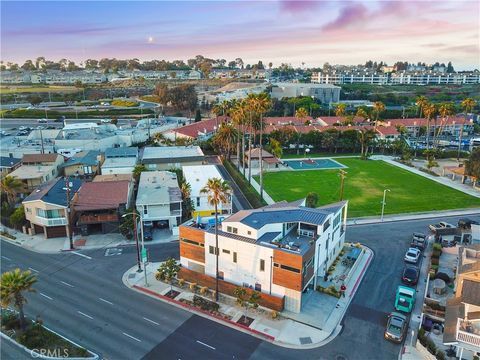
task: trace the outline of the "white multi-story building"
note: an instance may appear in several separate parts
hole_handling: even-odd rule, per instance
[[[310,96],[315,98],[319,100],[324,103],[338,102],[340,98],[340,92],[341,88],[337,86],[326,84],[290,83],[275,83],[272,88],[272,97],[280,99],[286,97],[286,98],[302,96]]]
[[[218,248],[216,248],[214,223],[199,224],[194,221],[184,224],[180,228],[180,259],[182,266],[181,276],[192,279],[199,278],[208,279],[215,278],[216,268],[216,258],[218,253],[218,277],[222,282],[222,287],[237,286],[253,289],[262,293],[262,297],[281,299],[285,309],[294,312],[300,312],[302,305],[302,294],[306,289],[315,287],[319,276],[323,277],[343,247],[345,239],[347,205],[346,201],[319,208],[309,208],[299,205],[304,201],[293,203],[280,202],[263,208],[251,210],[242,210],[222,221],[218,229]]]
[[[198,165],[196,166],[183,166],[182,168],[185,180],[191,187],[191,199],[195,209],[192,215],[195,219],[196,216],[211,216],[215,214],[215,208],[208,201],[208,194],[200,192],[207,183],[208,179],[215,178],[223,180],[222,176],[215,165]],[[230,195],[227,203],[218,205],[218,213],[223,215],[232,213],[232,199]]]

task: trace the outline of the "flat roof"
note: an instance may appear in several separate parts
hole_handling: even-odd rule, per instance
[[[145,171],[141,173],[138,188],[138,192],[136,201],[136,205],[162,204],[166,204],[174,202],[181,202],[182,200],[181,192],[179,187],[177,177],[175,173],[166,171]]]
[[[203,152],[199,146],[165,146],[163,147],[145,147],[143,153],[142,162],[149,163],[175,162],[175,160],[183,161],[189,160],[194,161],[196,160],[201,161],[205,158]]]
[[[21,166],[8,175],[14,177],[21,179],[35,179],[46,175],[51,173],[56,167],[53,165],[44,166],[46,165],[21,165]]]
[[[101,168],[109,168],[128,167],[133,167],[137,164],[137,159],[132,157],[133,158],[107,158],[102,165]]]
[[[186,181],[191,187],[191,192],[192,196],[197,196],[210,178],[219,178],[223,180],[222,176],[218,170],[215,165],[196,165],[192,166],[182,166],[184,177]]]

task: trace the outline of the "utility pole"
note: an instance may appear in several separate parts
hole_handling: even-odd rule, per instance
[[[347,172],[342,169],[339,171],[339,175],[341,179],[340,199],[341,202],[343,200],[344,186],[344,182]]]
[[[66,186],[66,190],[67,210],[67,215],[66,213],[67,221],[67,235],[69,238],[70,250],[74,250],[73,241],[71,214],[71,205],[70,192],[70,188],[69,177],[65,176]]]
[[[386,203],[386,193],[387,191],[390,192],[390,189],[385,189],[383,195],[382,207],[381,214],[381,222],[383,222],[384,214],[384,210]]]
[[[147,278],[147,268],[146,270],[147,263],[146,254],[146,250],[144,242],[144,238],[143,217],[145,206],[142,206],[142,213],[140,213],[140,217],[141,237],[141,241],[142,255],[142,259],[144,270],[144,282],[146,287],[148,287],[149,286]]]

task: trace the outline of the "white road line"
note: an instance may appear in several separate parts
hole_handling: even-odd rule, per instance
[[[154,324],[159,325],[160,325],[160,324],[152,320],[145,317],[143,317],[143,319]]]
[[[113,303],[109,301],[102,298],[99,298],[99,300],[109,304],[112,305],[113,305]]]
[[[50,300],[54,300],[52,298],[46,295],[45,294],[40,292],[39,294],[44,297]]]
[[[72,287],[73,289],[74,285],[72,285],[63,281],[60,281],[61,283],[69,287]]]
[[[70,252],[77,255],[91,260],[92,258],[89,256],[79,253],[75,251],[72,251]]]
[[[141,342],[141,340],[130,335],[124,332],[122,334],[126,336],[139,342]]]
[[[38,274],[39,271],[33,268],[29,267],[28,269],[34,272],[37,272]]]
[[[198,340],[196,342],[209,348],[213,350],[216,350],[216,348],[209,345]]]
[[[90,316],[82,312],[78,311],[76,312],[88,318],[93,320],[93,317]]]
[[[1,256],[1,258],[11,261],[11,259],[5,256]]]

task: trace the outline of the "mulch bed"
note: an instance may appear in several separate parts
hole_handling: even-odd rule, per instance
[[[237,323],[245,326],[249,327],[254,320],[253,318],[248,317],[244,315],[242,315],[238,321],[237,319]]]
[[[163,295],[170,298],[173,299],[180,294],[180,292],[173,290],[168,291],[166,294]]]

